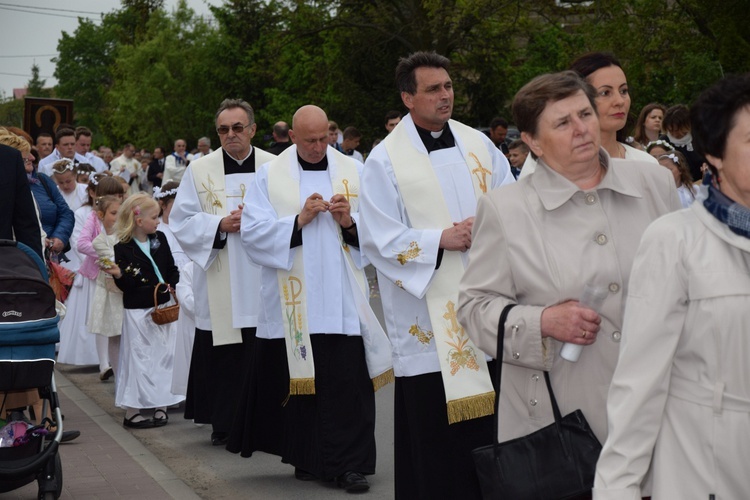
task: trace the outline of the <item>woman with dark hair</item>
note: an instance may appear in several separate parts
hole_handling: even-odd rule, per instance
[[[635,142],[644,149],[649,143],[658,139],[661,133],[661,126],[666,111],[666,107],[659,103],[650,103],[643,107],[638,117],[634,130],[634,134],[633,138]]]
[[[608,154],[612,160],[619,159],[645,161],[656,165],[656,160],[645,152],[618,141],[617,133],[626,126],[631,102],[627,80],[620,63],[612,54],[600,52],[593,52],[582,55],[571,64],[569,69],[575,72],[594,88],[596,109],[600,128],[601,146]],[[527,158],[522,170],[520,177],[524,177],[532,173],[535,169],[534,161]]]
[[[535,175],[494,190],[479,199],[468,264],[459,289],[458,318],[476,345],[491,356],[496,356],[498,319],[506,306],[514,304],[505,324],[502,389],[499,406],[500,441],[527,435],[553,422],[552,408],[543,373],[548,372],[563,415],[580,408],[600,441],[607,437],[605,402],[618,355],[622,328],[623,307],[633,256],[643,232],[654,219],[681,207],[671,173],[645,162],[612,159],[600,144],[600,123],[596,114],[594,89],[572,71],[537,77],[522,88],[513,99],[512,112],[523,139],[538,159]],[[577,300],[588,283],[606,292],[602,305],[595,311]],[[583,346],[576,363],[558,355],[564,344]]]
[[[627,79],[620,63],[614,55],[601,52],[592,52],[579,57],[570,65],[570,69],[576,72],[595,88],[596,94],[596,105],[600,123],[602,147],[614,158],[648,161],[653,163],[653,159],[642,151],[617,140],[617,135],[626,125],[630,109],[631,99]]]
[[[750,499],[750,482],[746,476],[750,445],[750,379],[747,368],[750,352],[750,168],[750,73],[720,81],[701,95],[692,107],[691,119],[696,149],[722,177],[718,189],[709,185],[707,199],[656,221],[646,230],[637,253],[631,276],[620,356],[611,386],[607,408],[610,432],[597,467],[594,500],[639,498],[641,485],[650,466],[653,476],[653,498]]]

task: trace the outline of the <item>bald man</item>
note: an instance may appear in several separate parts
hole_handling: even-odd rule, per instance
[[[269,152],[277,155],[279,154],[292,145],[289,135],[290,127],[286,122],[280,121],[273,125],[272,135],[273,135],[274,142],[268,149]]]
[[[295,477],[300,480],[336,480],[338,486],[350,492],[368,490],[366,475],[375,473],[375,407],[373,385],[368,368],[358,313],[357,291],[351,285],[354,273],[360,273],[366,262],[360,252],[357,232],[359,179],[363,165],[328,146],[328,118],[322,109],[308,104],[295,113],[290,134],[293,144],[274,160],[261,167],[248,190],[241,219],[241,240],[250,257],[261,266],[261,316],[258,325],[250,389],[242,392],[250,396],[248,402],[241,404],[227,449],[250,456],[255,450],[275,454],[295,467]],[[238,422],[244,422],[244,430],[236,429]]]

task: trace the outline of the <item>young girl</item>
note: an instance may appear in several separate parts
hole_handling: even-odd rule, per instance
[[[158,230],[164,233],[169,243],[175,263],[180,270],[190,260],[184,252],[172,232],[169,226],[169,217],[179,186],[179,182],[173,181],[168,181],[162,187],[153,187],[153,198],[159,203],[160,211],[160,221]]]
[[[87,198],[87,187],[77,183],[76,177],[75,166],[72,160],[66,159],[62,159],[54,163],[52,167],[52,177],[66,202],[72,211],[75,211],[85,203]]]
[[[655,158],[659,159],[658,158],[663,155],[668,154],[674,151],[674,147],[667,141],[663,140],[656,140],[649,142],[646,146],[646,151]]]
[[[83,185],[88,186],[90,179],[91,174],[96,172],[94,168],[90,165],[85,163],[81,163],[76,166],[76,182]]]
[[[106,377],[110,376],[107,352],[106,338],[92,335],[88,331],[85,325],[88,318],[98,271],[95,252],[91,246],[92,257],[78,249],[83,229],[93,210],[93,201],[97,196],[112,195],[122,195],[123,190],[119,182],[110,176],[103,174],[96,174],[91,176],[88,186],[88,201],[75,212],[75,225],[70,241],[72,251],[67,253],[75,267],[71,267],[77,274],[66,304],[68,312],[60,324],[60,347],[57,362],[78,365],[100,365],[100,374]],[[82,245],[85,250],[91,243]],[[97,352],[103,349],[104,357]],[[97,235],[89,236],[90,242]],[[100,350],[98,343],[103,344]]]
[[[88,321],[86,325],[89,331],[108,338],[108,355],[115,377],[119,351],[120,336],[122,332],[123,312],[122,292],[117,288],[111,275],[102,271],[113,266],[115,261],[114,250],[117,239],[114,228],[121,202],[120,197],[109,195],[98,197],[95,203],[96,207],[96,215],[102,225],[104,230],[93,240],[92,244],[98,256],[97,263],[101,269],[98,275]]]
[[[151,317],[154,307],[154,290],[156,285],[162,283],[173,288],[179,280],[179,272],[175,264],[166,238],[163,233],[157,231],[159,208],[158,203],[145,193],[131,195],[120,207],[116,225],[117,236],[120,242],[115,245],[115,265],[105,271],[114,276],[116,284],[123,292],[124,316],[119,362],[119,371],[116,383],[115,404],[127,410],[122,425],[131,428],[148,428],[165,425],[169,422],[166,407],[179,403],[183,398],[170,393],[173,365],[173,360],[170,348],[175,332],[175,322],[162,325],[155,324]],[[157,296],[159,304],[167,303],[172,296],[162,288]],[[139,412],[145,408],[155,408],[152,419],[143,417]]]
[[[669,169],[673,174],[677,188],[679,197],[683,208],[687,208],[695,199],[697,193],[697,189],[693,184],[688,165],[683,155],[677,151],[676,151],[657,157],[659,164]]]

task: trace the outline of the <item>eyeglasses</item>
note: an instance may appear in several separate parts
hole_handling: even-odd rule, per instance
[[[237,123],[230,127],[224,125],[217,127],[216,131],[220,135],[227,135],[230,129],[236,134],[239,134],[243,132],[245,128],[249,127],[253,124],[244,125]]]

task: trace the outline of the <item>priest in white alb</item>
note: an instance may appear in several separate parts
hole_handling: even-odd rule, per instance
[[[392,379],[390,348],[385,334],[369,306],[363,270],[366,260],[360,251],[357,228],[362,164],[327,146],[328,120],[324,110],[308,104],[295,113],[290,135],[294,143],[273,161],[261,167],[245,199],[241,231],[242,241],[252,259],[262,266],[261,314],[259,318],[250,391],[243,391],[249,401],[238,410],[248,428],[241,442],[234,443],[234,429],[228,448],[248,456],[257,450],[282,456],[282,461],[295,466],[295,477],[300,480],[336,480],[339,487],[351,492],[368,490],[366,475],[375,473],[375,390]]]
[[[480,494],[470,450],[492,442],[492,418],[494,402],[493,362],[472,343],[456,318],[458,287],[466,262],[477,199],[488,190],[514,181],[506,159],[484,134],[451,119],[454,98],[448,59],[435,53],[418,52],[400,60],[396,70],[396,79],[403,103],[410,111],[367,158],[363,178],[360,236],[363,252],[376,268],[389,339],[393,345],[393,362],[396,379],[395,396],[395,495],[396,499],[479,498]]]
[[[185,418],[212,425],[212,445],[224,445],[228,438],[247,365],[251,357],[252,345],[259,314],[259,267],[251,261],[242,247],[239,232],[244,197],[255,176],[256,168],[276,157],[250,145],[256,130],[253,108],[243,100],[227,99],[222,102],[216,115],[216,129],[223,147],[189,165],[184,175],[169,217],[170,228],[186,254],[195,264],[193,277],[196,332],[190,369],[186,399]]]

